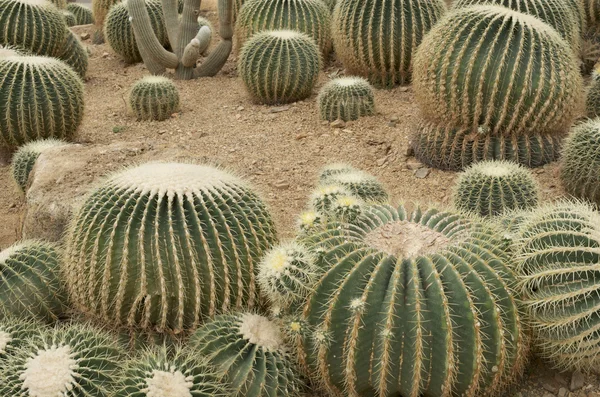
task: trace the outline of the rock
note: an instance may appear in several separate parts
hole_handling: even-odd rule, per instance
[[[407,92],[409,91],[409,87],[405,86],[401,87],[399,89],[400,92]]]
[[[388,159],[388,157],[385,157],[378,159],[376,163],[378,167],[381,167],[387,163]]]
[[[570,389],[571,392],[581,389],[584,385],[584,377],[583,375],[580,371],[576,370],[578,371],[574,371],[571,378]]]
[[[422,179],[426,178],[430,173],[431,170],[428,168],[419,168],[414,172],[414,176],[417,178]]]
[[[557,388],[553,385],[549,383],[544,382],[542,385],[543,388],[551,393],[556,394],[557,390]]]
[[[561,387],[558,392],[558,397],[567,397],[568,393],[567,389],[563,387]]]
[[[555,397],[554,394],[550,393],[544,393],[543,397]]]
[[[600,393],[592,392],[588,392],[587,395],[587,397],[600,397]]]
[[[388,127],[394,128],[396,127],[396,123],[395,121],[391,121],[389,122],[388,123]]]
[[[343,120],[338,119],[330,123],[330,126],[333,128],[344,128],[346,124],[345,123]]]
[[[422,168],[424,168],[424,166],[422,163],[415,161],[409,161],[406,163],[406,167],[410,170],[416,170]]]
[[[399,121],[399,117],[395,115],[390,117],[390,122],[395,122]]]
[[[286,111],[290,109],[290,107],[288,106],[283,106],[279,107],[276,107],[269,109],[269,112],[272,113],[278,113]]]
[[[245,108],[243,106],[239,106],[235,109],[238,111],[243,111]]]
[[[102,57],[103,58],[107,58],[109,55],[109,53],[107,52],[103,52]]]
[[[80,34],[81,40],[88,40],[90,38],[90,34],[87,32]]]
[[[276,182],[275,182],[274,186],[279,189],[286,189],[290,187],[289,182],[288,182],[284,180],[280,180]]]
[[[297,135],[296,135],[295,139],[297,140],[301,140],[306,138],[309,136],[305,133],[301,133]]]

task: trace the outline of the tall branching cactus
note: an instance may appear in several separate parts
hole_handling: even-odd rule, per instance
[[[209,47],[211,35],[210,27],[205,26],[198,30],[198,23],[197,19],[200,8],[201,0],[185,0],[181,19],[178,13],[177,0],[161,0],[168,37],[174,52],[167,51],[160,43],[152,29],[149,16],[145,4],[145,0],[128,0],[128,8],[139,51],[146,66],[152,74],[163,74],[166,68],[175,69],[175,79],[189,79],[216,75],[226,62],[232,48],[233,27],[232,23],[233,11],[233,0],[219,0],[218,6],[220,43],[208,56],[200,66],[196,67],[196,63],[200,55]]]

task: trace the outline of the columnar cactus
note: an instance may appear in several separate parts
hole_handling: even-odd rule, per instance
[[[529,171],[516,163],[505,161],[484,161],[471,166],[457,178],[454,196],[454,204],[457,209],[472,212],[484,217],[501,215],[510,210],[528,209],[536,206],[538,202],[539,191],[537,183]]]
[[[232,391],[229,395],[233,397],[265,397],[269,396],[296,397],[300,396],[301,387],[292,362],[286,351],[284,334],[278,325],[264,317],[256,314],[236,314],[222,315],[205,324],[194,333],[190,340],[190,346],[196,353],[207,357],[210,363],[227,376]]]
[[[82,120],[84,107],[83,96],[84,92],[83,83],[78,75],[67,65],[61,61],[49,57],[27,56],[9,56],[0,58],[0,93],[0,113],[3,118],[0,124],[0,145],[11,147],[15,147],[30,141],[53,137],[68,139],[73,137]]]
[[[71,12],[65,9],[66,10],[61,10],[61,15],[62,15],[65,22],[68,27],[76,26],[77,24],[77,20],[75,15]]]
[[[74,305],[84,313],[111,324],[165,332],[177,333],[193,329],[205,318],[230,309],[251,308],[257,304],[256,268],[261,257],[277,239],[271,217],[262,201],[244,182],[224,171],[206,166],[177,163],[147,163],[116,174],[89,195],[72,220],[67,238],[67,250],[63,268]]]
[[[564,146],[561,164],[560,176],[564,187],[567,192],[572,195],[579,198],[588,200],[593,203],[600,204],[600,119],[597,118],[578,125],[573,128],[566,141]]]
[[[333,13],[332,30],[333,41],[337,56],[351,74],[365,77],[375,86],[391,87],[397,84],[406,84],[410,82],[413,68],[413,54],[425,35],[447,10],[443,0],[367,0],[363,1],[347,0],[339,0]]]
[[[112,397],[114,379],[120,371],[121,349],[111,336],[88,325],[78,325],[74,324],[49,330],[25,340],[20,348],[7,357],[3,370],[0,374],[0,395],[17,397],[48,396],[69,396],[82,395],[100,397]]]
[[[0,318],[3,313],[28,319],[36,319],[48,322],[53,322],[63,316],[68,307],[66,291],[62,283],[62,279],[59,273],[59,254],[57,248],[51,244],[35,241],[22,241],[0,252],[0,267],[2,271],[0,275]]]
[[[63,141],[55,139],[44,139],[46,140],[34,141],[21,146],[13,156],[11,164],[11,173],[15,181],[21,192],[25,192],[28,182],[29,176],[40,154],[46,150],[52,148],[66,145],[67,143]]]
[[[178,90],[174,83],[168,78],[160,76],[146,76],[134,84],[130,92],[128,102],[132,111],[139,120],[154,120],[161,121],[170,118],[179,108],[179,95]]]
[[[328,55],[332,46],[330,29],[331,25],[331,15],[325,4],[320,0],[247,0],[237,17],[235,30],[236,46],[239,51],[252,36],[259,32],[275,30],[291,30],[305,33],[315,41],[324,57]]]
[[[330,121],[340,119],[344,121],[355,120],[363,116],[368,116],[374,114],[375,109],[373,89],[367,81],[358,77],[343,77],[335,79],[324,85],[319,93],[318,100],[320,114],[322,119]]]
[[[304,320],[314,328],[313,335],[305,338],[297,354],[303,368],[307,368],[323,385],[332,396],[391,396],[490,395],[498,391],[517,375],[522,368],[525,345],[515,297],[512,292],[516,279],[509,265],[509,249],[497,230],[455,213],[417,208],[410,215],[404,206],[396,208],[385,205],[376,205],[364,209],[362,215],[352,224],[333,222],[326,223],[321,230],[300,240],[310,249],[321,251],[315,264],[324,272],[313,288],[304,309]]]
[[[554,29],[534,17],[499,6],[473,6],[456,10],[436,26],[424,39],[415,56],[415,73],[414,84],[416,99],[424,115],[430,120],[446,125],[460,126],[468,130],[473,138],[485,135],[498,135],[545,133],[562,133],[579,113],[583,104],[583,93],[582,80],[573,51]]]
[[[93,17],[92,10],[80,4],[76,3],[68,3],[66,9],[75,15],[77,21],[77,25],[86,25],[94,23],[94,19]]]
[[[346,172],[336,172],[338,165],[333,163],[332,168],[328,166],[322,170],[319,179],[320,183],[324,185],[337,185],[346,189],[349,193],[366,202],[378,202],[380,203],[388,201],[388,194],[384,186],[373,176],[367,173],[357,169]]]
[[[576,369],[587,370],[599,367],[600,361],[598,350],[600,346],[600,335],[597,330],[600,323],[600,275],[600,216],[590,205],[579,202],[566,201],[542,207],[527,215],[520,226],[520,234],[516,241],[516,265],[521,278],[520,287],[522,301],[527,313],[528,320],[534,331],[534,344],[542,356],[561,369],[570,370]]]
[[[258,102],[270,105],[289,103],[304,99],[310,96],[316,83],[321,66],[321,58],[315,42],[305,34],[289,30],[281,30],[257,33],[244,44],[238,62],[239,73],[250,95]]]
[[[88,55],[87,50],[82,43],[73,32],[69,31],[61,53],[56,56],[58,58],[73,68],[82,79],[85,77],[88,67]]]
[[[8,317],[0,317],[0,369],[3,366],[2,361],[8,356],[12,354],[20,348],[26,340],[39,334],[44,331],[44,325],[31,320],[25,320],[10,316]]]
[[[591,118],[600,117],[600,66],[594,69],[592,73],[590,84],[587,91],[586,108],[587,116]]]

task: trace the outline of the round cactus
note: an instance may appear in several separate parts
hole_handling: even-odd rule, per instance
[[[337,198],[332,204],[330,213],[333,218],[340,220],[350,223],[355,221],[362,212],[364,203],[358,197],[351,195],[346,196],[341,196]]]
[[[330,30],[331,22],[331,17],[326,5],[320,0],[248,0],[244,4],[237,17],[235,29],[235,37],[238,50],[242,49],[245,43],[254,35],[259,32],[275,30],[291,30],[304,33],[313,39],[317,44],[323,56],[327,56],[332,47]]]
[[[252,308],[257,302],[255,274],[259,259],[277,239],[271,217],[260,198],[242,181],[226,172],[207,166],[176,163],[149,163],[117,173],[89,195],[72,221],[68,235],[64,271],[73,302],[83,312],[114,325],[138,326],[142,329],[176,333],[195,328],[204,317],[232,309]]]
[[[128,11],[127,1],[126,0],[111,7],[106,17],[104,25],[104,36],[107,42],[114,51],[123,58],[126,63],[133,63],[142,62],[142,58],[139,51]],[[156,0],[147,0],[146,6],[150,19],[152,29],[161,45],[165,46],[169,45],[168,37],[165,25],[161,2]]]
[[[311,250],[318,249],[323,251],[315,263],[324,272],[313,288],[304,309],[304,320],[315,329],[310,337],[306,337],[296,355],[304,368],[311,372],[333,396],[389,396],[492,395],[510,382],[521,371],[526,347],[515,298],[512,292],[516,279],[509,266],[508,246],[495,229],[454,213],[417,208],[410,215],[403,206],[396,208],[385,205],[376,205],[364,208],[359,218],[351,224],[335,222],[326,223],[321,230],[300,240]]]
[[[516,163],[505,161],[483,161],[472,166],[459,176],[454,193],[454,206],[460,210],[472,212],[484,217],[501,215],[507,211],[532,208],[537,205],[539,192],[537,184],[530,172]]]
[[[77,24],[77,20],[75,15],[71,12],[65,9],[66,10],[61,10],[61,15],[62,15],[65,22],[68,27],[76,26]]]
[[[132,111],[139,120],[155,120],[160,121],[168,119],[174,113],[179,110],[179,95],[178,90],[173,81],[165,77],[159,76],[146,76],[134,84],[130,92],[128,102]]]
[[[63,10],[66,9],[67,4],[67,0],[47,0],[51,3],[56,6],[59,10]]]
[[[46,0],[0,0],[0,36],[0,44],[5,44],[18,46],[32,53],[40,55],[56,56],[61,50],[67,34],[68,29],[60,11]]]
[[[86,49],[79,39],[76,36],[73,32],[69,31],[62,52],[56,57],[58,58],[73,68],[82,79],[85,78],[88,66],[88,54]]]
[[[75,15],[77,21],[76,25],[86,25],[94,23],[93,15],[92,10],[80,4],[76,3],[68,3],[66,9]]]
[[[567,201],[542,207],[527,215],[520,226],[520,236],[516,240],[517,246],[516,265],[521,277],[522,302],[526,310],[528,320],[534,331],[534,344],[542,356],[561,369],[570,370],[589,370],[600,366],[598,351],[600,344],[600,335],[597,330],[600,325],[600,281],[598,270],[600,266],[600,215],[588,204]]]
[[[163,347],[146,350],[137,357],[126,362],[123,370],[119,377],[119,385],[113,397],[224,397],[230,395],[217,374],[204,360],[192,352],[181,348],[176,348],[174,354],[169,354],[168,349]]]
[[[309,202],[314,211],[314,212],[322,214],[330,214],[332,209],[333,203],[340,197],[352,196],[352,193],[347,188],[334,184],[328,184],[324,185],[319,185],[313,192],[310,197]]]
[[[587,91],[586,106],[587,117],[593,118],[600,117],[600,67],[593,70],[590,84]]]
[[[120,369],[121,349],[111,336],[88,325],[73,325],[49,330],[25,340],[20,348],[7,357],[4,368],[0,376],[0,395],[17,397],[68,396],[82,395],[100,397],[112,397],[113,381]]]
[[[0,268],[2,272],[0,276],[0,313],[26,318],[42,320],[48,322],[53,322],[63,316],[68,306],[66,291],[63,286],[59,272],[59,255],[56,247],[49,243],[34,241],[22,241],[0,252]]]
[[[297,226],[301,234],[302,233],[310,233],[323,222],[324,216],[320,212],[312,210],[309,210],[302,212],[298,218],[297,222]]]
[[[256,397],[277,396],[284,397],[299,397],[301,389],[293,364],[286,351],[284,334],[278,325],[260,315],[245,313],[218,316],[213,320],[205,324],[191,336],[190,345],[197,353],[207,357],[210,363],[226,375],[233,391],[229,395],[233,397],[251,396]]]
[[[554,29],[534,17],[499,6],[472,6],[455,11],[437,25],[424,39],[415,56],[415,69],[414,87],[417,101],[424,115],[431,120],[447,125],[462,126],[473,135],[501,135],[564,132],[579,113],[583,104],[583,93],[582,80],[573,51]]]
[[[317,46],[311,38],[304,34],[293,31],[287,30],[283,31],[271,31],[258,33],[248,40],[241,51],[238,68],[241,77],[252,97],[258,101],[270,105],[288,103],[304,99],[310,96],[317,80],[321,65],[321,61]]]
[[[340,172],[332,174],[331,170],[336,168],[327,167],[321,171],[320,178],[320,183],[324,185],[337,185],[346,189],[349,193],[366,202],[377,202],[381,203],[388,201],[388,194],[383,185],[373,176],[365,172],[356,169],[349,172]],[[337,167],[334,163],[333,167]]]
[[[578,125],[573,128],[565,143],[561,163],[560,176],[564,187],[567,192],[572,195],[579,198],[588,200],[593,203],[600,204],[600,158],[599,154],[600,146],[600,119],[593,119]]]
[[[368,81],[358,77],[344,77],[335,79],[324,85],[319,93],[318,100],[320,114],[322,119],[330,121],[340,119],[344,121],[355,120],[363,116],[373,115],[375,110],[373,90]]]
[[[84,91],[83,84],[80,78],[71,68],[61,61],[49,57],[27,56],[8,56],[0,58],[0,75],[4,77],[0,81],[0,113],[3,118],[0,124],[0,146],[16,147],[30,141],[53,137],[69,139],[74,135],[82,120],[84,107],[83,98]]]
[[[325,181],[329,178],[336,175],[340,174],[344,174],[353,173],[359,171],[359,170],[351,165],[344,163],[331,163],[326,166],[320,171],[319,176],[319,181]]]
[[[366,77],[373,84],[383,87],[389,87],[410,82],[412,72],[413,54],[425,35],[445,12],[446,8],[443,0],[339,0],[333,13],[332,34],[336,55],[350,73]]]
[[[110,10],[113,5],[120,3],[121,0],[92,0],[92,13],[95,25],[96,25],[96,32],[94,33],[93,40],[94,44],[100,44],[104,42],[104,37],[102,32],[106,17]]]
[[[48,149],[61,146],[68,144],[64,141],[53,139],[45,139],[47,140],[34,141],[21,146],[13,156],[11,166],[11,172],[14,180],[21,191],[25,192],[27,186],[30,173],[41,153]]]
[[[551,162],[559,158],[563,134],[539,134],[533,133],[525,135],[514,134],[510,135],[489,135],[482,127],[482,133],[472,134],[470,128],[455,128],[449,125],[422,120],[419,124],[412,138],[412,145],[417,159],[423,163],[435,168],[457,171],[461,170],[476,162],[484,160],[509,160],[528,167],[537,167]]]
[[[8,317],[0,318],[0,369],[2,366],[2,360],[16,351],[21,348],[25,341],[40,334],[44,329],[44,325],[30,320],[25,320],[10,316]]]

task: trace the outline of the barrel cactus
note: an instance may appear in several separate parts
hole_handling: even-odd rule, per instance
[[[397,84],[406,84],[410,82],[413,68],[413,54],[425,35],[447,10],[443,0],[368,0],[364,1],[346,0],[339,0],[333,13],[332,34],[336,55],[351,74],[365,77],[374,85],[382,87],[391,87]]]
[[[332,121],[339,119],[344,121],[355,120],[363,116],[368,116],[374,114],[375,109],[373,89],[365,79],[357,77],[343,77],[335,79],[324,85],[319,93],[318,100],[320,114],[322,119]]]
[[[522,326],[512,289],[517,280],[508,264],[510,260],[508,245],[499,235],[498,230],[453,212],[416,208],[411,215],[404,206],[374,205],[364,209],[359,219],[351,224],[335,222],[325,223],[322,229],[300,240],[311,250],[321,250],[315,265],[324,272],[313,288],[304,309],[304,320],[315,329],[311,336],[305,338],[297,354],[302,367],[318,379],[332,396],[389,396],[492,395],[512,380],[522,369],[525,349]]]
[[[67,0],[47,0],[54,5],[59,9],[62,10],[66,9],[67,4]]]
[[[108,13],[113,5],[120,3],[121,0],[92,0],[92,14],[96,28],[92,40],[94,44],[100,44],[104,43],[103,27]]]
[[[245,43],[240,55],[238,67],[239,73],[251,96],[259,102],[271,105],[293,102],[304,99],[310,96],[317,80],[321,65],[321,60],[317,46],[312,39],[303,33],[287,30],[257,33]]]
[[[74,71],[83,79],[87,73],[88,65],[88,54],[86,49],[82,43],[73,32],[69,31],[67,35],[66,40],[63,46],[63,49],[57,57],[64,62],[73,68]]]
[[[82,395],[100,397],[112,397],[114,379],[119,372],[122,351],[111,335],[84,324],[73,324],[45,331],[24,341],[20,349],[7,357],[4,368],[0,376],[0,395],[17,397],[48,396],[69,396]]]
[[[514,134],[563,133],[579,113],[583,104],[583,88],[577,60],[571,48],[554,29],[534,17],[499,6],[473,6],[456,10],[437,25],[424,39],[415,56],[415,69],[414,87],[417,101],[423,114],[431,121],[464,128],[471,133],[470,137],[477,139],[482,135],[504,136]]]
[[[529,209],[537,206],[539,193],[537,183],[529,171],[516,163],[505,161],[484,161],[471,166],[457,178],[454,196],[454,206],[460,210],[473,212],[484,217],[501,215],[509,210]]]
[[[590,84],[587,91],[586,108],[587,116],[591,118],[600,117],[600,68],[595,68],[592,73]]]
[[[315,230],[315,228],[320,226],[325,219],[323,214],[315,210],[310,209],[302,212],[299,216],[296,222],[297,227],[300,234],[306,233],[310,233]]]
[[[363,171],[354,168],[345,172],[332,172],[339,164],[332,164],[332,166],[326,166],[321,172],[319,180],[322,185],[336,185],[345,188],[349,193],[366,202],[386,202],[388,199],[388,194],[384,186],[373,176]]]
[[[238,50],[242,49],[244,44],[254,35],[259,32],[274,30],[291,30],[304,33],[312,38],[317,44],[323,56],[327,56],[332,47],[330,30],[331,20],[330,12],[322,0],[247,0],[236,18],[235,37]]]
[[[64,272],[74,305],[88,315],[117,326],[136,326],[142,329],[178,333],[195,328],[205,318],[230,309],[252,308],[257,305],[256,268],[261,257],[277,239],[271,217],[261,199],[241,180],[224,171],[208,166],[178,163],[147,163],[115,174],[90,194],[72,220],[67,238],[67,250],[64,262]]]
[[[78,75],[67,65],[61,61],[49,57],[27,56],[9,56],[0,58],[0,75],[4,77],[0,82],[0,112],[3,118],[0,124],[0,146],[15,147],[30,141],[53,137],[67,140],[73,137],[82,120],[84,107],[83,97],[84,91],[83,83]]]
[[[72,13],[69,11],[65,9],[66,10],[61,10],[61,14],[65,22],[68,27],[76,26],[77,22],[76,16]]]
[[[310,204],[315,213],[328,214],[331,212],[333,204],[339,197],[349,196],[353,194],[346,188],[335,184],[324,184],[318,186],[311,194],[309,201]]]
[[[265,397],[269,396],[292,397],[300,397],[301,386],[293,364],[286,351],[284,334],[278,325],[264,317],[256,314],[245,313],[243,314],[231,314],[218,316],[213,320],[205,324],[192,335],[190,341],[190,346],[195,352],[208,358],[210,364],[216,367],[218,371],[226,375],[232,390],[229,396],[234,397]]]
[[[600,0],[583,0],[583,3],[585,11],[586,20],[588,25],[591,26],[600,24]]]
[[[0,317],[0,369],[3,365],[2,362],[5,358],[21,348],[25,341],[40,334],[44,329],[44,325],[31,320],[20,319],[15,317],[10,316],[8,317]]]
[[[55,139],[44,139],[46,140],[34,141],[21,146],[13,156],[11,164],[11,172],[14,180],[21,191],[25,192],[28,182],[29,176],[37,160],[41,153],[48,149],[66,145],[67,143],[63,141]]]
[[[600,278],[598,270],[600,266],[600,216],[590,205],[579,202],[564,201],[540,208],[529,214],[520,225],[520,234],[516,241],[516,265],[521,278],[520,289],[528,320],[534,331],[534,344],[541,355],[563,370],[589,370],[600,366],[600,335],[597,330],[600,325]]]
[[[66,9],[75,15],[77,21],[77,25],[86,25],[94,23],[93,15],[92,10],[80,4],[76,3],[68,3]]]
[[[173,81],[165,77],[159,76],[146,76],[134,84],[130,92],[128,102],[132,111],[139,120],[154,120],[161,121],[170,118],[179,108],[179,95],[178,90]]]

